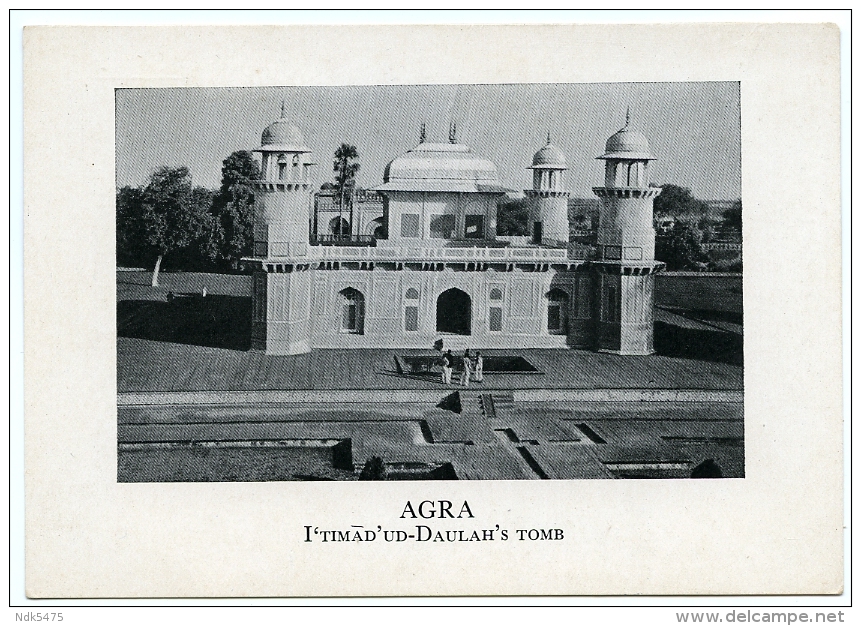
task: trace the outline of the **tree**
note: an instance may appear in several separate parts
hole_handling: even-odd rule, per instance
[[[742,227],[742,204],[741,200],[735,200],[731,208],[724,211],[723,214],[724,226],[741,231]]]
[[[117,263],[121,266],[139,266],[148,262],[148,247],[146,243],[142,218],[143,210],[143,194],[141,188],[126,186],[117,191],[116,204],[116,237]]]
[[[528,217],[529,211],[529,200],[525,198],[513,199],[510,198],[502,200],[498,205],[497,210],[497,234],[505,236],[529,236],[529,231]]]
[[[345,196],[350,196],[350,226],[354,224],[351,195],[355,185],[355,177],[360,167],[359,163],[355,162],[359,155],[356,147],[343,142],[336,150],[334,155],[333,170],[335,174],[334,190],[339,199],[340,211],[339,230],[343,230],[343,215]],[[344,235],[341,231],[338,235]]]
[[[260,177],[259,168],[250,151],[236,151],[223,160],[221,186],[212,204],[212,213],[218,222],[222,239],[218,243],[216,255],[219,260],[229,263],[234,269],[238,264],[239,258],[253,254],[254,196],[252,182]]]
[[[663,191],[654,199],[654,214],[655,218],[671,217],[675,218],[688,217],[695,217],[699,220],[706,216],[708,211],[708,205],[704,202],[695,198],[690,189],[672,184],[665,184],[660,186]]]
[[[667,237],[661,237],[656,240],[656,259],[665,263],[668,270],[700,270],[707,257],[702,247],[702,234],[691,220],[677,219]]]
[[[387,469],[382,459],[377,456],[371,456],[366,462],[359,476],[359,480],[364,481],[382,481],[387,480]]]
[[[157,255],[151,286],[158,286],[158,274],[165,255],[196,244],[203,244],[202,248],[211,247],[208,239],[217,228],[213,223],[215,219],[209,212],[213,198],[212,192],[202,187],[193,188],[191,176],[187,167],[174,167],[162,166],[153,173],[147,186],[143,189],[141,201],[142,206],[141,219],[144,239]]]

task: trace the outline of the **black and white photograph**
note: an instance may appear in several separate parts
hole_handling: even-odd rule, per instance
[[[629,82],[116,89],[117,480],[121,482],[745,478],[741,161],[740,82]]]

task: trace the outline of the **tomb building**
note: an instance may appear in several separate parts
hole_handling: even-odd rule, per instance
[[[568,197],[564,177],[567,166],[564,152],[549,141],[532,158],[533,186],[527,191],[531,237],[497,236],[497,204],[510,190],[501,183],[495,164],[459,141],[452,123],[447,142],[428,142],[423,131],[418,144],[386,165],[382,183],[370,191],[383,202],[378,224],[350,242],[311,238],[316,218],[309,180],[310,153],[297,126],[283,115],[264,130],[261,142],[261,179],[255,182],[254,257],[243,260],[253,270],[252,348],[274,355],[304,354],[315,348],[430,348],[440,338],[447,349],[586,348],[625,354],[652,353],[653,274],[663,266],[654,261],[654,231],[651,224],[652,202],[660,189],[648,186],[648,166],[654,158],[644,136],[626,126],[608,140],[605,152],[605,186],[593,189],[601,202],[597,245],[569,244]]]

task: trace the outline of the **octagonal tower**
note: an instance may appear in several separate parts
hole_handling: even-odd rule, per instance
[[[602,351],[631,355],[653,354],[654,294],[654,273],[664,266],[654,260],[655,236],[653,225],[653,200],[662,190],[649,184],[649,165],[656,157],[651,154],[648,141],[643,134],[630,128],[630,111],[627,112],[625,126],[607,140],[604,154],[596,158],[605,161],[605,183],[603,187],[596,187],[592,190],[601,200],[596,268],[599,274],[596,286],[599,305],[597,309],[597,348]]]
[[[567,204],[569,192],[565,190],[564,173],[567,169],[565,154],[551,143],[549,132],[546,145],[534,154],[532,164],[528,169],[533,170],[533,187],[529,190],[524,190],[529,200],[529,221],[533,243],[538,244],[546,243],[552,245],[567,245],[569,238],[569,225]]]
[[[285,106],[282,102],[281,117],[265,128],[261,137],[261,146],[253,151],[261,153],[261,178],[252,182],[255,193],[254,232],[255,270],[253,274],[252,313],[252,347],[273,355],[305,354],[311,350],[311,325],[310,321],[311,281],[309,257],[310,175],[310,153],[298,128],[286,118]]]

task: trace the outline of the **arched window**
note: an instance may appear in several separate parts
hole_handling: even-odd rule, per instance
[[[567,313],[568,297],[566,293],[560,289],[553,288],[546,294],[547,302],[547,329],[549,334],[567,334]]]
[[[502,307],[503,293],[501,289],[495,287],[490,290],[489,295],[490,304],[489,311],[488,327],[491,332],[502,332]]]
[[[408,288],[405,294],[404,313],[404,330],[408,332],[413,332],[418,331],[418,307],[419,293],[416,288]]]
[[[627,169],[622,162],[612,161],[613,166],[615,175],[614,187],[625,187],[627,180]]]
[[[285,178],[287,163],[286,155],[282,154],[279,154],[278,159],[278,180],[284,180]]]
[[[365,302],[363,294],[357,290],[352,288],[348,288],[339,292],[341,303],[341,332],[355,334],[364,334],[364,324]]]
[[[332,235],[338,238],[348,237],[351,232],[350,224],[348,220],[340,217],[336,217],[329,221],[329,230]]]

